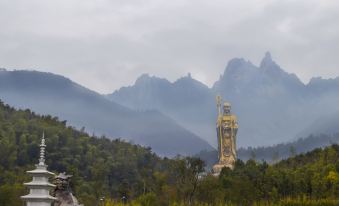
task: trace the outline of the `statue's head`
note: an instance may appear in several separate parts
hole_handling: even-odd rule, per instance
[[[227,102],[225,102],[223,106],[223,113],[226,114],[230,114],[231,112],[231,104]]]
[[[56,189],[59,190],[68,190],[69,188],[70,177],[72,177],[72,175],[66,175],[66,173],[64,172],[62,173],[61,173],[57,176],[55,177],[55,181]]]

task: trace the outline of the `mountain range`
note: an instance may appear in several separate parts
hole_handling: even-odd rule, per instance
[[[331,121],[339,116],[339,109],[336,105],[339,101],[339,78],[333,79],[312,78],[308,84],[304,84],[296,75],[285,72],[272,58],[271,54],[267,52],[258,67],[243,58],[235,58],[230,60],[219,80],[210,88],[188,75],[173,82],[146,74],[137,79],[134,85],[128,87],[124,87],[106,96],[111,100],[131,108],[144,111],[149,110],[157,110],[170,117],[214,146],[216,146],[215,122],[217,113],[215,103],[215,96],[219,95],[232,104],[232,112],[238,116],[239,125],[238,142],[239,147],[271,145],[294,140],[300,137],[305,137],[312,133],[339,132],[339,121]],[[320,125],[316,122],[329,122],[332,124]],[[314,123],[318,126],[314,131]]]
[[[3,69],[0,72],[0,99],[6,103],[17,108],[23,109],[28,108],[40,114],[56,116],[63,120],[67,120],[69,125],[79,128],[85,127],[87,131],[92,132],[98,135],[105,135],[111,138],[122,138],[142,145],[151,147],[155,152],[161,155],[172,156],[179,154],[188,155],[196,153],[204,149],[209,150],[213,148],[206,142],[188,130],[182,127],[170,118],[157,111],[136,111],[110,101],[103,96],[80,85],[62,76],[42,72],[32,71],[7,71]]]
[[[84,127],[87,132],[92,132],[98,135],[105,135],[111,138],[122,138],[151,148],[160,155],[173,156],[177,154],[188,155],[196,154],[202,150],[212,150],[216,145],[215,123],[217,114],[215,99],[216,95],[221,95],[224,100],[232,103],[232,112],[238,116],[239,128],[237,139],[238,147],[249,147],[266,146],[295,140],[301,137],[306,137],[310,134],[339,132],[339,109],[336,105],[339,101],[339,78],[325,79],[318,77],[311,79],[309,83],[305,84],[294,74],[286,73],[272,58],[267,52],[258,67],[249,61],[242,58],[235,58],[229,61],[224,72],[211,88],[188,75],[171,82],[166,79],[145,74],[139,77],[132,86],[123,87],[107,95],[100,94],[82,86],[63,76],[43,72],[23,70],[8,71],[0,68],[0,99],[11,106],[23,109],[28,108],[40,114],[56,116],[67,121],[69,125],[79,128]]]

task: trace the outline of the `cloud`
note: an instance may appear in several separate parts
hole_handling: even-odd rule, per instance
[[[339,2],[329,0],[317,1],[313,0],[287,1],[270,0],[232,1],[216,0],[212,1],[192,0],[96,0],[63,0],[55,1],[33,0],[0,0],[0,67],[15,69],[33,69],[52,72],[64,75],[92,89],[105,93],[133,83],[140,74],[148,73],[173,80],[190,72],[192,76],[210,85],[216,80],[223,71],[228,60],[234,57],[243,57],[258,64],[266,50],[270,50],[277,62],[287,71],[295,73],[306,83],[312,76],[334,77],[338,75],[339,27],[336,21],[339,17]]]

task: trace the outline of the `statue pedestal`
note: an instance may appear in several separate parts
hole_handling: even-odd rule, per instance
[[[234,167],[233,164],[222,164],[218,163],[214,165],[212,169],[212,174],[215,176],[219,176],[220,172],[221,172],[222,168],[226,167],[231,169],[232,171]]]

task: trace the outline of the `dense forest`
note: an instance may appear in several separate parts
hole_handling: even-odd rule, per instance
[[[246,162],[238,160],[234,170],[224,169],[219,177],[215,177],[206,172],[204,162],[198,158],[191,157],[161,158],[152,152],[150,148],[146,148],[128,143],[119,139],[111,140],[105,137],[97,137],[86,134],[83,130],[77,130],[67,125],[65,121],[60,121],[55,117],[38,115],[28,110],[17,110],[0,102],[0,206],[19,206],[23,204],[19,196],[28,193],[21,183],[30,181],[30,177],[24,171],[33,169],[38,160],[39,142],[43,130],[47,139],[47,163],[51,172],[65,172],[73,175],[72,182],[73,191],[80,201],[87,206],[98,205],[119,205],[123,196],[127,197],[127,204],[142,206],[183,205],[339,205],[339,146],[335,145],[298,155],[274,164],[269,164],[251,159]],[[98,201],[104,197],[104,201]]]

